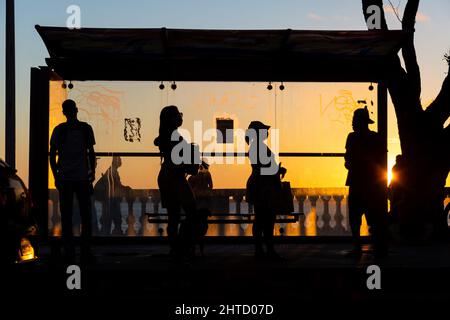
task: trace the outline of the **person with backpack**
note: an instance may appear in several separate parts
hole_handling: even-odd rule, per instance
[[[67,121],[56,126],[52,133],[50,141],[50,164],[55,180],[55,185],[59,193],[60,206],[62,226],[62,238],[64,249],[64,254],[67,262],[73,263],[75,259],[75,250],[72,227],[73,227],[73,200],[75,194],[79,205],[82,226],[81,233],[81,260],[92,260],[92,255],[90,246],[90,242],[92,230],[91,209],[91,197],[93,190],[92,183],[95,178],[95,173],[96,161],[94,148],[95,142],[94,133],[92,128],[88,123],[79,121],[77,117],[78,110],[76,104],[73,100],[68,99],[63,102],[62,107],[62,111],[67,119]]]
[[[246,134],[245,140],[249,147],[249,157],[252,169],[251,174],[247,181],[246,188],[246,199],[254,208],[255,218],[252,231],[255,248],[255,258],[259,259],[263,258],[267,258],[271,260],[284,260],[275,250],[273,236],[276,215],[280,210],[280,201],[282,194],[282,184],[280,178],[285,176],[287,169],[281,166],[276,160],[275,155],[270,149],[265,142],[268,138],[270,126],[266,125],[259,121],[252,121],[249,125]],[[263,243],[266,247],[266,252],[264,252]]]

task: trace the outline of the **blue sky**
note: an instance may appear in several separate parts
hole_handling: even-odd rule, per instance
[[[33,26],[37,24],[44,25],[64,26],[67,17],[66,8],[73,3],[81,7],[82,27],[148,27],[241,29],[282,29],[286,28],[299,29],[356,29],[365,30],[360,0],[281,0],[277,1],[259,0],[232,0],[224,1],[208,0],[172,1],[148,0],[131,0],[125,1],[109,0],[16,0],[16,22],[17,144],[17,165],[20,172],[26,176],[28,169],[28,135],[29,73],[32,66],[44,65],[48,54]],[[428,101],[434,98],[440,87],[446,71],[443,54],[450,49],[450,0],[424,0],[421,4],[416,31],[416,46],[422,71],[423,85],[423,101]],[[0,0],[0,128],[1,132],[0,157],[4,158],[4,62],[5,0]],[[391,29],[399,28],[399,24],[392,14],[388,12],[388,23]],[[406,0],[399,1],[404,6]],[[399,0],[393,0],[394,5]]]

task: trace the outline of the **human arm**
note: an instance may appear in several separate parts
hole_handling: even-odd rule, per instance
[[[58,190],[60,186],[60,180],[58,164],[56,160],[57,152],[57,150],[55,146],[51,146],[50,149],[50,164],[51,170],[53,174],[55,181],[55,186]]]
[[[345,145],[346,150],[344,158],[345,160],[345,168],[348,170],[350,170],[352,163],[351,155],[352,153],[352,149],[351,136],[350,134],[347,138],[346,143],[346,147]]]
[[[58,136],[58,130],[59,129],[55,128],[52,134],[50,141],[50,160],[49,158],[51,170],[53,174],[55,181],[55,186],[58,190],[60,186],[59,181],[60,183],[60,180],[59,167],[56,159],[58,151],[58,142],[57,144]]]
[[[91,126],[89,125],[88,124],[88,128],[87,149],[87,153],[89,168],[89,181],[92,182],[95,180],[96,172],[96,157],[94,147],[95,143],[95,139],[93,131]]]

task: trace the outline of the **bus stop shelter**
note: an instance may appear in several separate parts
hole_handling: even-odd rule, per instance
[[[35,26],[49,53],[45,66],[31,68],[30,120],[29,185],[42,234],[47,236],[49,120],[50,80],[57,79],[72,81],[194,81],[268,82],[369,82],[378,84],[377,97],[378,130],[387,145],[387,89],[385,83],[389,76],[390,67],[408,34],[403,31],[324,31],[282,30],[197,30],[160,28],[156,29],[115,29],[87,28],[71,30],[63,27],[53,27]],[[342,154],[288,152],[279,155],[290,157],[342,157]],[[113,154],[127,156],[158,156],[158,154],[133,154],[120,152]],[[387,172],[387,153],[385,167]]]

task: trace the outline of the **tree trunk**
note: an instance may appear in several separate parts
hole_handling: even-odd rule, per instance
[[[402,22],[402,29],[411,33],[402,49],[405,69],[402,68],[399,57],[394,63],[395,67],[389,71],[389,77],[387,85],[395,109],[404,164],[401,184],[403,192],[403,200],[398,203],[398,221],[402,235],[415,240],[422,239],[428,235],[446,236],[448,232],[447,218],[444,214],[443,203],[445,196],[445,184],[450,167],[449,128],[444,128],[444,123],[448,119],[450,111],[450,82],[448,75],[444,81],[441,91],[436,99],[427,109],[423,110],[420,99],[421,89],[420,71],[417,61],[414,44],[414,34],[415,18],[418,10],[419,0],[408,0]],[[369,5],[380,5],[381,0],[362,0],[364,12]],[[383,11],[381,27],[387,29]]]

